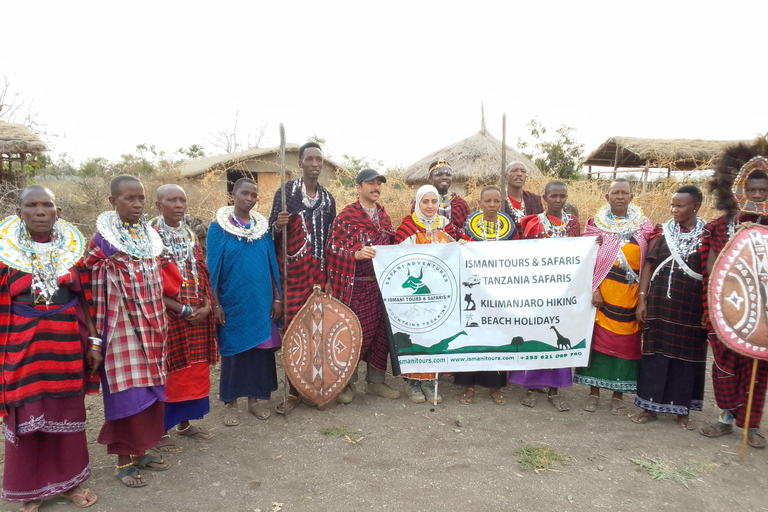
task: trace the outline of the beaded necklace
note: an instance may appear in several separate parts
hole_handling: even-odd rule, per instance
[[[252,242],[262,237],[267,232],[267,220],[259,213],[253,211],[249,211],[250,221],[246,226],[234,213],[234,206],[226,206],[218,209],[216,215],[216,221],[223,230],[233,235],[237,236],[238,240],[246,239],[247,242]]]
[[[498,241],[498,237],[502,227],[501,220],[497,217],[495,223],[482,219],[480,226],[483,239],[485,241]],[[493,235],[493,239],[489,240],[488,235],[489,233]]]
[[[594,217],[594,223],[597,228],[605,232],[613,234],[617,236],[619,244],[619,249],[616,260],[620,268],[624,270],[626,274],[626,281],[631,286],[637,282],[638,278],[638,274],[632,269],[625,256],[622,249],[624,245],[630,241],[642,223],[643,219],[643,214],[641,209],[634,204],[630,204],[625,217],[616,217],[611,211],[610,205],[606,203],[597,213]]]
[[[560,238],[567,237],[567,227],[571,220],[571,218],[569,214],[563,211],[560,218],[562,224],[559,226],[552,223],[549,218],[546,212],[538,215],[539,220],[543,227],[546,236],[550,238]]]
[[[380,222],[378,212],[378,208],[375,204],[373,208],[364,207],[361,202],[361,205],[370,218],[374,225],[378,228],[380,228]]]
[[[692,230],[686,233],[682,232],[680,224],[672,220],[668,221],[668,226],[672,241],[675,245],[679,254],[683,260],[687,261],[688,257],[700,248],[705,223],[702,219],[697,217],[695,226]]]
[[[33,296],[39,293],[36,297],[40,297],[48,305],[59,287],[59,274],[60,256],[65,244],[65,238],[61,224],[56,222],[51,233],[50,241],[46,243],[39,243],[34,241],[23,222],[19,222],[17,240],[22,251],[22,260],[31,267],[32,281],[31,289]]]
[[[521,208],[516,208],[512,202],[512,198],[509,196],[507,196],[507,202],[514,217],[516,223],[519,223],[525,215],[525,203],[523,199],[519,202]]]
[[[164,247],[171,259],[176,263],[177,267],[184,278],[184,282],[182,286],[186,287],[193,283],[195,288],[194,293],[197,297],[199,289],[199,281],[197,269],[197,263],[194,256],[195,238],[194,234],[184,221],[182,220],[179,226],[175,227],[169,226],[165,221],[163,216],[157,217],[157,224],[160,228],[158,232],[163,242]],[[187,269],[191,269],[191,276],[186,275],[190,271]]]
[[[440,204],[438,210],[438,214],[443,216],[450,220],[451,218],[451,193],[449,192],[443,196],[439,196]]]

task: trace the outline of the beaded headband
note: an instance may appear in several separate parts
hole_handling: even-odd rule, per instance
[[[761,156],[757,156],[745,163],[733,185],[732,190],[736,201],[741,211],[747,213],[768,214],[768,200],[760,202],[751,201],[746,195],[746,183],[750,178],[751,174],[756,171],[761,171],[768,174],[768,158]]]
[[[442,160],[438,160],[435,164],[430,167],[429,171],[430,177],[432,173],[432,172],[439,167],[444,166],[449,168],[450,169],[451,168],[450,164],[446,161],[441,159]]]

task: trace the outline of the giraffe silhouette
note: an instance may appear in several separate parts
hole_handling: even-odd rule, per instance
[[[557,336],[557,349],[563,349],[570,348],[571,344],[569,339],[561,335],[554,325],[549,327],[554,330],[554,331]]]

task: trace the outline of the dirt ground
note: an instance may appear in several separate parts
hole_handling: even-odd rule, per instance
[[[586,387],[576,386],[563,392],[572,409],[560,414],[541,396],[534,410],[519,405],[524,391],[516,386],[505,389],[509,404],[497,407],[484,393],[478,393],[478,402],[468,407],[457,402],[458,389],[448,377],[440,379],[441,405],[413,404],[404,396],[394,401],[364,394],[362,383],[352,405],[331,405],[322,411],[301,405],[287,419],[275,414],[265,422],[241,410],[238,427],[224,427],[222,403],[212,399],[212,413],[197,424],[214,432],[210,441],[177,438],[184,452],[166,456],[173,466],[166,472],[145,472],[151,484],[141,489],[127,489],[112,477],[115,461],[95,440],[103,417],[100,397],[88,397],[90,425],[88,431],[94,473],[87,486],[99,494],[99,502],[90,509],[96,511],[321,511],[340,512],[370,510],[424,511],[445,510],[517,511],[637,510],[754,511],[768,510],[768,502],[763,486],[768,465],[768,451],[748,447],[744,464],[738,462],[741,434],[712,439],[679,428],[670,416],[648,425],[636,425],[626,417],[611,416],[606,393],[597,412],[587,414],[578,407],[587,393]],[[539,473],[521,468],[516,451],[526,446],[549,447],[567,460]],[[677,470],[692,469],[689,481],[655,480],[634,461],[657,459]],[[698,427],[717,419],[711,385],[707,390],[705,411],[691,414]],[[75,510],[74,506],[62,498],[45,501],[41,511]],[[212,369],[213,398],[217,397],[218,369]],[[403,380],[390,377],[388,382],[403,392]],[[1,511],[17,510],[19,506],[3,503]],[[283,389],[273,395],[271,406],[278,404]]]

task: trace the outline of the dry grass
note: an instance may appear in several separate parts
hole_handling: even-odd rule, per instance
[[[546,470],[553,470],[552,467],[555,463],[562,464],[567,464],[570,459],[557,453],[549,447],[541,447],[526,445],[519,449],[514,451],[513,454],[519,457],[518,464],[522,469],[533,471],[537,473]]]
[[[110,176],[102,176],[76,181],[54,181],[41,183],[53,190],[63,211],[63,217],[77,225],[87,237],[93,233],[97,214],[110,208],[108,201]],[[155,191],[161,184],[176,183],[184,187],[188,194],[189,214],[203,219],[205,227],[213,218],[216,210],[227,203],[228,198],[221,184],[221,175],[210,172],[201,179],[183,179],[177,170],[165,170],[150,176],[141,176],[147,195],[147,215],[156,216]],[[649,183],[646,193],[636,193],[635,200],[654,224],[664,221],[670,217],[668,205],[672,194],[683,183],[673,180]],[[569,183],[569,200],[578,208],[582,225],[605,203],[607,181],[575,181]],[[396,227],[409,212],[417,187],[408,185],[400,179],[390,177],[385,187],[381,200]],[[328,188],[336,199],[338,211],[356,199],[353,175],[342,171],[337,179]],[[472,210],[477,208],[480,191],[484,183],[470,182],[465,187],[464,197]],[[256,209],[266,217],[269,213],[274,190],[260,190],[260,202]],[[707,220],[715,219],[718,214],[708,196],[699,214]],[[529,179],[526,188],[539,193],[543,190],[546,180]],[[15,212],[15,205],[3,200],[1,213],[5,215]],[[637,184],[636,188],[641,190],[641,185]]]

